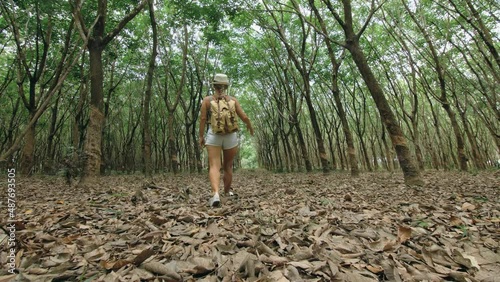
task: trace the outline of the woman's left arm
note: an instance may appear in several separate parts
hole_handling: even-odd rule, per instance
[[[253,137],[254,131],[252,124],[250,120],[242,108],[238,100],[234,98],[236,107],[236,112],[239,118],[245,123],[247,128]]]

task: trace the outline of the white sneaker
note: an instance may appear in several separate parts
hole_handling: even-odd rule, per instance
[[[213,197],[211,198],[210,198],[209,202],[209,206],[212,207],[216,207],[220,206],[220,198],[218,193],[215,193]]]
[[[231,197],[236,195],[233,191],[232,187],[231,189],[230,187],[228,192],[224,191],[224,195],[227,195]]]

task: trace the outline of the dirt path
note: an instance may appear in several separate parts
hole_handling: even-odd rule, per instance
[[[9,275],[10,252],[7,216],[2,216],[2,229],[0,233],[2,270],[0,281],[55,281],[285,281],[500,281],[500,257],[499,252],[500,230],[500,172],[482,172],[477,174],[452,172],[424,172],[426,186],[417,190],[405,187],[400,173],[366,173],[352,180],[347,173],[275,174],[263,171],[237,171],[233,179],[237,197],[222,197],[222,207],[208,208],[209,188],[206,174],[160,175],[147,182],[142,176],[114,176],[104,177],[85,187],[68,187],[61,178],[37,177],[30,179],[17,179],[15,238],[15,264],[21,274]],[[2,197],[2,213],[7,211]]]

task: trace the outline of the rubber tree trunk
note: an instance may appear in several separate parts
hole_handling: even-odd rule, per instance
[[[83,15],[81,13],[82,4],[80,0],[72,1],[73,15],[77,23],[81,36],[88,41],[87,48],[89,52],[90,64],[90,89],[91,95],[89,108],[89,121],[84,148],[86,161],[84,171],[84,176],[91,177],[97,177],[100,173],[102,158],[102,153],[101,149],[102,143],[102,129],[104,124],[105,118],[103,110],[104,101],[103,92],[103,84],[104,78],[102,56],[103,51],[106,47],[122,30],[143,8],[147,4],[148,0],[143,0],[139,3],[127,14],[122,19],[115,27],[106,28],[107,14],[107,0],[97,0],[97,18],[92,27],[91,31],[87,30],[85,24]],[[112,32],[106,33],[109,29]]]
[[[309,157],[307,150],[307,148],[304,136],[297,117],[296,116],[292,116],[292,125],[293,123],[297,134],[297,139],[298,143],[297,145],[299,149],[304,162],[305,168],[307,172],[311,172],[312,170],[312,164]]]
[[[152,84],[156,58],[158,52],[157,51],[158,40],[157,37],[157,26],[154,12],[154,8],[153,1],[149,1],[148,3],[151,25],[153,33],[153,38],[152,53],[150,58],[147,76],[146,90],[144,95],[143,114],[143,130],[142,134],[143,138],[143,151],[144,173],[147,177],[152,175],[152,170],[151,147],[152,141],[150,123],[150,107],[152,90]]]
[[[355,63],[365,82],[376,105],[383,123],[386,128],[396,152],[400,166],[403,172],[405,181],[408,184],[423,184],[420,173],[420,172],[414,161],[403,132],[384,94],[382,89],[370,68],[368,64],[365,56],[359,45],[358,39],[354,39],[354,33],[350,34],[347,34],[347,48],[351,54]]]
[[[397,154],[398,160],[404,175],[405,182],[408,184],[423,184],[420,172],[414,161],[401,128],[380,86],[367,61],[364,53],[359,44],[359,38],[364,30],[363,28],[357,35],[353,29],[353,20],[351,4],[351,0],[342,0],[343,12],[343,20],[338,14],[330,1],[323,0],[323,1],[344,31],[345,41],[345,46],[350,53],[378,109],[382,122],[387,130]]]
[[[35,163],[35,155],[36,133],[36,129],[37,121],[28,127],[27,133],[25,137],[24,143],[22,151],[20,166],[21,164],[20,171],[22,175],[28,176],[32,175],[34,169]],[[35,88],[37,84],[38,78],[31,78],[29,88],[29,96],[28,101],[25,105],[28,110],[30,119],[31,120],[33,119],[37,111],[36,100],[36,90]],[[22,92],[22,89],[19,90]]]
[[[35,158],[34,160],[35,152],[35,145],[36,123],[30,126],[25,137],[24,144],[22,151],[22,155],[20,165],[20,169],[21,175],[29,176],[33,173]],[[30,119],[34,118],[33,117],[33,113],[30,113]]]
[[[92,39],[89,43],[90,67],[90,84],[91,92],[89,120],[87,131],[86,141],[84,147],[86,163],[84,172],[86,176],[94,177],[100,175],[101,157],[102,127],[104,123],[103,102],[103,77],[102,54],[103,49],[98,41]]]

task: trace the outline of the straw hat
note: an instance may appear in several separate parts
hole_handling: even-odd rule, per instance
[[[212,82],[213,85],[219,84],[220,85],[229,85],[229,80],[226,74],[224,74],[218,73],[220,74],[215,74],[214,78]]]

